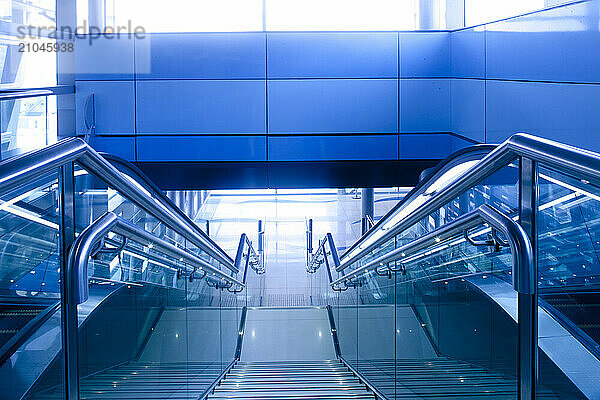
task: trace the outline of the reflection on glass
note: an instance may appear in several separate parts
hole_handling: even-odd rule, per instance
[[[25,38],[0,34],[0,42],[1,68],[3,72],[2,79],[0,82],[0,89],[14,89],[44,87],[50,87],[57,85],[57,52],[53,51],[29,51],[23,46],[34,46],[38,49],[42,44],[55,46],[56,40],[44,37],[30,36],[26,30],[27,34]],[[34,29],[36,35],[38,31]]]
[[[0,331],[0,380],[3,384],[3,399],[20,399],[43,373],[47,365],[59,356],[61,349],[60,276],[57,202],[57,173],[51,173],[1,196],[0,201],[0,245],[3,250],[0,256],[0,323],[2,327]],[[57,379],[63,379],[64,375],[60,366],[55,371]],[[29,392],[34,393],[42,389],[36,385]],[[38,327],[35,331],[29,331],[32,326]]]
[[[55,96],[42,96],[20,99],[6,100],[0,101],[0,135],[1,141],[0,158],[4,160],[25,152],[42,148],[49,144],[56,142],[57,137],[56,124],[57,117]]]
[[[541,306],[560,322],[561,326],[567,331],[563,333],[567,342],[573,337],[585,347],[573,342],[570,350],[570,354],[586,349],[592,352],[596,357],[600,357],[600,327],[597,320],[600,310],[600,226],[598,216],[600,212],[600,188],[589,182],[560,173],[548,168],[540,167],[539,172],[538,246],[539,261],[538,262],[539,274],[538,286]],[[540,324],[539,333],[541,337],[558,334],[547,325]],[[577,391],[565,384],[562,391],[568,395],[576,395]],[[579,362],[586,368],[586,360],[582,357],[578,357]],[[542,363],[542,368],[549,368]],[[569,346],[566,341],[564,346]]]

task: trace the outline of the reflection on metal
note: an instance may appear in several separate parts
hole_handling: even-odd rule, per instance
[[[452,222],[416,239],[410,243],[395,249],[373,260],[332,282],[331,287],[342,285],[347,281],[356,278],[373,269],[386,266],[390,262],[398,261],[404,264],[426,256],[424,250],[430,253],[435,252],[431,249],[444,249],[450,247],[449,240],[461,235],[466,231],[486,223],[499,230],[507,237],[513,256],[513,277],[515,290],[522,293],[533,293],[536,281],[531,265],[533,257],[533,250],[530,242],[522,227],[510,218],[488,205],[483,205],[477,209],[456,219]]]
[[[313,251],[313,221],[314,220],[310,219],[307,221],[306,236],[306,254],[307,266],[310,261]]]
[[[331,305],[326,305],[328,316],[330,327],[332,339],[333,340],[336,357],[340,358],[341,356],[341,351],[336,327],[333,313]]]
[[[422,202],[409,213],[384,231],[375,240],[370,236],[365,237],[360,240],[347,252],[342,257],[341,264],[337,271],[345,268],[395,236],[448,203],[465,191],[479,184],[490,175],[513,162],[517,157],[523,157],[565,173],[570,173],[591,183],[600,184],[600,155],[595,153],[553,141],[525,134],[515,134],[465,171],[457,176],[448,179],[426,199],[421,198],[425,192],[425,186],[418,185],[419,190],[408,195],[405,203],[407,207],[413,202],[417,201]],[[434,180],[441,179],[437,173],[423,183],[432,186],[436,186]],[[394,218],[392,213],[384,219],[388,222]],[[386,226],[380,222],[378,226]]]
[[[210,282],[220,288],[235,286],[243,288],[245,284],[226,274],[200,258],[165,241],[156,237],[144,230],[117,216],[111,212],[107,212],[94,223],[86,228],[79,236],[71,248],[66,269],[72,281],[75,304],[80,304],[86,301],[88,296],[88,276],[87,269],[90,256],[95,248],[109,232],[113,232],[150,249],[164,254],[163,259],[167,266],[179,271],[182,277],[188,273],[193,274],[198,270],[204,271],[210,274]],[[171,257],[174,261],[170,261],[167,257]]]
[[[238,270],[244,269],[243,278],[243,282],[246,283],[248,265],[256,274],[261,275],[266,272],[263,255],[256,252],[251,241],[244,232],[240,237],[237,253],[236,251],[235,265]]]
[[[162,253],[167,256],[179,261],[170,261],[169,266],[177,269],[177,275],[180,280],[187,272],[191,276],[199,269],[211,275],[205,278],[208,286],[223,290],[232,288],[236,292],[240,291],[246,286],[234,278],[224,273],[198,257],[163,240],[119,217],[112,212],[108,212],[81,232],[71,247],[69,252],[65,270],[65,298],[69,302],[63,306],[66,323],[63,332],[69,342],[63,344],[66,352],[67,399],[72,400],[79,399],[77,350],[78,346],[77,311],[77,305],[85,302],[89,296],[88,265],[90,257],[108,233],[113,232],[131,240],[145,247]]]
[[[220,263],[234,272],[238,272],[235,267],[231,258],[218,246],[207,237],[181,210],[172,207],[172,203],[164,201],[164,194],[150,191],[148,186],[136,181],[137,176],[131,177],[122,173],[90,147],[83,140],[76,138],[69,138],[40,150],[31,152],[0,163],[0,192],[5,193],[51,173],[65,164],[76,162],[87,170],[103,180],[111,187],[118,188],[119,193],[155,217],[171,229],[185,237],[188,241],[204,251]]]
[[[331,287],[335,290],[351,287],[355,288],[362,286],[362,279],[368,271],[375,270],[397,260],[402,263],[413,262],[423,257],[451,247],[462,242],[469,243],[467,232],[472,228],[486,224],[499,231],[507,238],[511,251],[513,263],[512,267],[513,287],[518,292],[519,308],[518,320],[519,334],[519,399],[532,399],[535,394],[537,347],[537,274],[533,248],[527,232],[517,222],[488,205],[482,205],[477,209],[456,219],[452,222],[422,236],[408,244],[395,249],[371,261],[331,283]],[[457,240],[462,234],[466,237]],[[532,310],[532,304],[536,305]]]
[[[245,325],[247,314],[247,308],[245,305],[242,309],[242,312],[239,325],[237,342],[235,354],[235,360],[240,360],[243,342],[243,340],[245,329]]]
[[[127,244],[128,240],[126,237],[123,237],[120,243],[114,244],[114,240],[112,244],[114,247],[106,247],[107,241],[104,237],[91,252],[91,257],[95,259],[99,258],[101,254],[115,255],[119,254],[123,251]]]
[[[341,260],[344,260],[358,252],[357,248],[362,249],[365,245],[378,231],[387,230],[399,221],[395,221],[402,210],[406,208],[416,199],[421,195],[429,192],[431,186],[435,186],[437,182],[443,178],[448,173],[454,170],[454,168],[475,160],[479,160],[496,148],[496,146],[490,145],[477,145],[459,150],[448,157],[430,171],[426,179],[420,180],[418,184],[395,206],[377,222],[367,234],[362,237],[346,250],[341,256]],[[360,195],[356,198],[360,199]]]
[[[333,279],[331,270],[332,266],[335,270],[340,263],[336,247],[331,233],[327,233],[323,240],[319,241],[319,246],[314,254],[311,254],[307,265],[307,272],[312,274],[316,272],[321,266],[323,263],[325,263],[330,284]]]
[[[0,93],[0,101],[21,99],[25,98],[50,96],[56,94],[51,90],[36,89],[32,90],[17,90],[5,92]]]
[[[537,261],[535,253],[531,271],[533,282],[532,291],[527,293],[518,292],[518,318],[519,340],[518,344],[519,364],[519,399],[528,400],[534,399],[537,391],[538,351],[538,326]],[[536,213],[538,206],[538,174],[537,162],[526,158],[521,158],[520,163],[519,192],[519,221],[530,241],[533,248],[537,248]]]
[[[86,130],[84,138],[84,141],[89,144],[90,142],[91,136],[95,134],[96,127],[95,106],[95,96],[92,92],[86,99],[83,111],[84,113],[84,122]]]
[[[507,247],[509,246],[508,242],[499,237],[498,233],[496,229],[492,228],[490,232],[485,239],[481,240],[476,240],[471,237],[469,230],[464,230],[464,238],[466,242],[473,246],[477,247],[484,246],[492,248],[494,252],[499,252],[502,247]]]
[[[362,216],[361,221],[362,229],[361,234],[363,235],[367,233],[374,225],[374,188],[363,188],[361,191],[362,195],[361,198],[361,212]]]
[[[78,348],[77,341],[78,337],[77,298],[77,276],[69,270],[69,252],[75,239],[75,203],[74,192],[75,188],[74,163],[70,161],[62,164],[59,168],[58,186],[59,192],[59,248],[61,271],[61,311],[62,347],[64,356],[65,394],[67,400],[78,400],[79,396],[78,361]]]

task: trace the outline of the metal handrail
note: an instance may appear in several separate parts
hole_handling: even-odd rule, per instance
[[[93,173],[105,181],[108,185],[117,189],[120,193],[163,223],[171,229],[185,237],[189,241],[234,272],[238,272],[229,256],[213,242],[208,240],[197,231],[201,230],[188,219],[183,218],[181,214],[164,202],[161,196],[148,190],[138,183],[136,184],[101,156],[80,138],[69,138],[40,150],[33,151],[0,163],[0,192],[5,192],[18,188],[22,185],[55,171],[60,167],[69,163],[77,162],[89,172]]]
[[[0,101],[9,100],[13,100],[25,98],[38,97],[44,97],[54,95],[54,93],[52,90],[40,89],[35,89],[31,90],[17,90],[2,92],[0,94]]]
[[[388,263],[396,261],[409,261],[419,251],[432,246],[445,246],[444,241],[463,234],[471,229],[484,223],[488,223],[491,227],[501,232],[507,239],[513,255],[513,265],[512,270],[513,286],[518,293],[531,294],[535,293],[536,275],[534,264],[533,248],[525,230],[514,220],[489,205],[485,204],[476,209],[437,229],[383,255],[375,259],[330,283],[331,287],[335,288],[347,281],[356,278],[370,270],[385,266]]]
[[[426,191],[430,185],[451,168],[464,162],[468,161],[473,158],[481,158],[495,149],[496,145],[476,145],[461,149],[453,153],[445,159],[440,162],[437,166],[431,168],[425,179],[419,180],[419,183],[411,190],[389,211],[378,221],[357,241],[344,251],[340,258],[343,259],[349,254],[372,234],[391,219],[396,212],[416,198],[420,194]]]
[[[420,251],[437,247],[441,250],[445,246],[449,246],[446,241],[485,223],[501,232],[506,238],[511,251],[513,262],[512,268],[513,286],[518,294],[518,314],[517,318],[519,334],[519,355],[518,378],[519,398],[525,400],[533,399],[535,395],[535,389],[536,374],[531,371],[537,371],[537,352],[538,346],[537,325],[537,273],[534,255],[533,247],[526,231],[522,226],[506,215],[486,204],[427,234],[418,238],[406,245],[402,246],[331,282],[331,288],[336,291],[345,290],[349,287],[361,286],[360,277],[370,269],[376,269],[394,261],[409,261],[420,255]]]
[[[242,282],[246,284],[248,265],[254,270],[257,275],[263,275],[266,271],[263,260],[255,250],[252,243],[246,234],[242,233],[239,242],[235,260],[235,265],[238,270],[243,269],[243,275]],[[248,252],[243,252],[247,245]],[[244,259],[246,260],[242,267],[242,263]]]
[[[336,247],[331,233],[327,233],[323,240],[319,241],[319,246],[308,263],[306,269],[308,273],[315,273],[323,263],[325,263],[330,283],[332,279],[331,267],[336,268],[339,266],[340,262]],[[328,255],[332,256],[333,265],[329,265]],[[325,246],[329,246],[329,251],[328,253]]]
[[[163,240],[158,238],[137,226],[111,212],[107,212],[92,224],[85,228],[76,240],[71,248],[66,271],[73,285],[72,288],[75,304],[80,304],[86,301],[89,295],[88,274],[88,265],[90,256],[108,233],[112,232],[161,252],[182,262],[189,273],[193,274],[198,269],[206,272],[219,279],[240,287],[246,287],[243,283],[221,271],[202,259]]]
[[[182,210],[149,178],[137,166],[122,158],[108,153],[100,152],[99,154],[117,168],[120,172],[130,176],[139,183],[154,196],[158,197],[165,206],[175,213],[188,224],[195,228],[195,232],[208,242],[225,257],[233,263],[233,259],[223,250]],[[127,169],[124,171],[120,168]]]
[[[540,138],[526,134],[520,133],[514,135],[499,146],[482,159],[435,194],[418,208],[385,232],[382,236],[350,257],[343,259],[337,270],[341,271],[385,242],[429,215],[465,191],[477,185],[490,175],[509,164],[517,157],[526,158],[568,174],[574,174],[578,177],[589,182],[600,183],[600,154],[580,149],[550,140]]]

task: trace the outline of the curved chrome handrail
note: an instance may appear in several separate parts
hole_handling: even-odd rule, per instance
[[[6,192],[17,188],[31,180],[37,179],[70,162],[76,162],[105,181],[110,186],[118,189],[120,193],[165,224],[234,272],[238,272],[231,259],[216,245],[198,233],[199,227],[184,218],[167,204],[162,201],[162,197],[150,192],[139,184],[135,184],[82,140],[78,138],[69,138],[40,150],[33,151],[0,163],[0,192]]]
[[[184,221],[196,228],[196,233],[214,246],[216,250],[233,263],[234,260],[223,250],[201,229],[196,224],[185,212],[175,205],[171,199],[165,195],[163,191],[138,168],[137,166],[122,158],[111,154],[100,152],[99,154],[106,159],[112,164],[118,164],[117,168],[118,170],[120,166],[128,170],[126,171],[119,171],[130,176],[129,172],[134,174],[133,178],[144,186],[146,190],[150,191],[154,195],[160,198],[163,203],[172,211],[180,216]]]
[[[486,223],[503,234],[506,238],[511,249],[513,263],[512,268],[513,286],[518,294],[518,321],[519,337],[523,339],[519,343],[518,389],[520,399],[530,400],[535,397],[534,385],[537,375],[531,371],[537,371],[537,321],[537,295],[536,291],[537,275],[533,247],[526,231],[515,221],[501,212],[486,204],[429,233],[414,240],[410,243],[393,250],[382,256],[330,283],[332,289],[336,291],[344,290],[349,287],[355,287],[361,284],[360,277],[370,269],[376,269],[390,262],[401,260],[410,260],[411,257],[418,256],[420,251],[436,246],[447,246],[446,241],[461,235],[473,228]]]
[[[336,247],[331,233],[327,233],[323,239],[319,242],[319,246],[316,252],[312,256],[307,264],[306,271],[311,274],[316,273],[323,263],[325,263],[328,276],[330,281],[332,280],[331,268],[336,268],[340,263]],[[330,265],[327,256],[331,256],[332,258],[333,265]],[[326,249],[327,245],[329,248],[329,253]]]
[[[54,95],[53,91],[49,90],[38,89],[36,90],[21,90],[9,91],[0,93],[0,101],[13,100],[26,98],[37,97],[45,97],[49,96]]]
[[[481,159],[495,149],[496,145],[489,145],[481,144],[468,147],[455,152],[443,160],[428,173],[426,178],[419,181],[417,185],[411,190],[389,211],[367,231],[364,235],[348,248],[344,252],[340,258],[342,260],[371,235],[387,223],[399,209],[405,206],[413,200],[420,194],[426,191],[428,187],[450,169],[473,158]]]
[[[254,270],[257,275],[263,275],[266,271],[263,258],[256,252],[251,241],[250,241],[246,233],[241,234],[235,260],[235,265],[238,270],[243,270],[243,275],[242,282],[246,284],[248,265]],[[247,245],[248,253],[243,252]],[[242,264],[245,257],[246,261],[242,267]]]
[[[89,295],[88,274],[88,265],[90,257],[99,243],[109,232],[113,232],[142,245],[149,246],[188,265],[187,270],[194,274],[197,268],[189,267],[191,265],[211,274],[219,279],[240,287],[246,287],[243,283],[219,270],[200,258],[165,241],[154,236],[145,230],[119,217],[112,212],[107,212],[92,224],[85,228],[77,238],[70,250],[66,272],[73,286],[71,292],[77,298],[71,299],[76,304],[80,304],[86,301]]]
[[[499,146],[478,162],[439,191],[417,209],[388,230],[379,238],[353,255],[342,260],[337,271],[341,271],[380,245],[416,223],[444,205],[465,191],[475,186],[492,174],[507,165],[517,157],[527,158],[568,174],[572,174],[589,182],[600,184],[600,154],[580,149],[550,140],[540,138],[526,134],[520,133],[514,135]]]
[[[533,263],[534,257],[533,248],[525,230],[515,221],[491,206],[486,204],[427,234],[418,238],[407,244],[391,251],[377,258],[330,283],[331,287],[336,287],[348,280],[356,278],[368,271],[381,267],[390,262],[401,260],[409,260],[417,252],[431,246],[442,245],[445,240],[461,235],[473,228],[487,222],[493,228],[501,232],[507,239],[513,255],[513,265],[512,270],[513,286],[518,293],[531,294],[535,293],[536,275]]]

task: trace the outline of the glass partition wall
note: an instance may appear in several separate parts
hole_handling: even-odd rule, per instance
[[[0,231],[3,248],[1,286],[3,311],[22,314],[23,318],[5,318],[2,324],[12,323],[12,337],[2,335],[2,358],[0,377],[7,385],[4,399],[65,399],[77,385],[80,398],[96,393],[116,396],[120,393],[134,392],[167,397],[195,398],[201,395],[234,360],[242,308],[248,302],[240,287],[225,283],[229,278],[236,279],[234,263],[209,246],[201,245],[198,237],[192,240],[191,232],[162,218],[157,210],[166,207],[156,195],[130,186],[126,182],[135,181],[135,177],[126,178],[114,168],[99,174],[98,165],[105,165],[100,156],[93,152],[82,162],[70,162],[19,185],[3,180],[0,208]],[[70,333],[65,317],[71,305],[66,299],[74,299],[72,276],[64,273],[69,257],[62,251],[110,214],[157,240],[148,242],[111,229],[92,249],[87,264],[89,295],[76,308],[76,349],[70,349],[62,343]],[[3,162],[3,170],[9,171],[15,164],[26,165],[29,159],[47,159],[43,155],[54,150],[50,148]],[[149,208],[137,197],[141,192],[158,205],[158,209]],[[55,149],[62,149],[66,143],[82,143],[66,141],[55,145]]]
[[[596,219],[600,192],[595,182],[588,178],[582,179],[576,171],[569,174],[528,158],[516,158],[480,182],[410,226],[404,228],[351,263],[342,266],[333,281],[361,267],[371,266],[353,276],[340,286],[334,311],[342,357],[387,398],[428,397],[452,392],[501,398],[517,398],[520,355],[518,313],[522,296],[514,290],[511,252],[504,237],[485,225],[469,231],[469,237],[461,235],[431,246],[413,258],[397,253],[395,261],[373,266],[373,261],[442,227],[487,203],[522,226],[533,240],[537,272],[537,297],[539,301],[539,320],[536,324],[538,353],[536,398],[593,398],[593,381],[599,379],[598,286],[600,231]],[[574,357],[580,360],[576,367],[568,361]],[[432,190],[431,199],[445,188]],[[385,217],[379,228],[385,231],[385,227]]]

